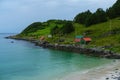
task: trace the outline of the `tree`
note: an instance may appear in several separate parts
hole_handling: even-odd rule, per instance
[[[59,32],[59,27],[57,25],[53,27],[50,32],[52,35],[58,34]]]
[[[118,1],[111,7],[106,10],[107,16],[111,19],[118,17],[120,17],[120,0],[116,0]]]
[[[85,25],[86,27],[90,26],[94,24],[96,24],[96,16],[97,15],[93,14],[87,18]]]
[[[116,0],[118,1],[111,7],[114,9],[116,17],[120,17],[120,0]]]
[[[97,9],[96,13],[95,13],[97,21],[96,19],[96,23],[99,23],[107,21],[107,18],[106,13],[102,8],[98,8],[100,9]]]
[[[113,8],[111,6],[110,8],[106,10],[107,17],[110,19],[112,19],[116,17],[116,14]]]
[[[62,32],[60,33],[67,34],[73,32],[75,30],[71,21],[67,21],[63,26],[60,31]]]
[[[87,18],[85,25],[88,26],[99,23],[107,21],[107,17],[105,11],[103,9],[99,8],[98,10],[97,8],[97,11]]]
[[[88,9],[88,11],[80,13],[74,18],[74,22],[78,23],[85,24],[88,17],[92,15],[92,14]]]

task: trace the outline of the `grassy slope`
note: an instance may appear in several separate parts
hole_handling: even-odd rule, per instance
[[[94,25],[89,27],[86,27],[82,25],[75,23],[74,22],[75,32],[71,33],[67,35],[61,36],[63,37],[60,37],[65,39],[65,43],[73,42],[75,35],[81,35],[85,32],[89,32],[85,35],[92,38],[92,42],[88,45],[92,46],[90,45],[102,46],[106,46],[111,45],[115,47],[110,49],[114,50],[112,51],[120,52],[120,43],[119,45],[120,41],[120,32],[116,34],[110,34],[110,31],[113,30],[118,30],[119,32],[120,28],[120,19],[116,18],[116,19],[111,20],[111,29],[110,26],[110,21],[99,24]],[[50,32],[51,28],[55,26],[56,25],[55,23],[51,23],[44,29],[36,31],[38,32],[30,33],[31,34],[35,35],[39,38],[41,36],[46,36],[46,38],[49,33],[50,35]],[[58,36],[56,36],[52,39],[58,39]],[[60,27],[63,25],[57,24],[59,27]],[[54,40],[46,39],[49,40],[51,42]]]
[[[116,30],[120,29],[120,20],[116,19],[112,20],[111,21],[111,29],[110,27],[110,21],[103,23],[91,26],[87,28],[86,28],[81,25],[76,24],[75,26],[76,30],[76,34],[82,34],[82,33],[87,31],[91,32],[86,35],[89,36],[93,38],[93,40],[92,44],[99,45],[110,44],[111,43],[118,44],[119,42],[120,34],[117,34],[111,35],[107,33],[111,33],[109,32],[112,30],[118,29]],[[80,29],[79,27],[80,25]]]
[[[110,21],[103,23],[91,26],[87,28],[83,27],[82,25],[76,24],[75,25],[76,30],[76,34],[82,34],[82,33],[87,31],[91,32],[86,35],[92,37],[93,40],[92,41],[90,44],[90,45],[103,46],[107,46],[111,45],[115,47],[110,49],[112,49],[112,50],[116,52],[120,52],[120,32],[119,32],[116,34],[110,34],[111,30],[116,30],[120,31],[120,19],[116,18],[118,19],[115,19],[111,20],[111,29],[110,26]]]

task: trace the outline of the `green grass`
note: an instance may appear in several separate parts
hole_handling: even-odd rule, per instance
[[[30,33],[37,36],[44,36],[42,35],[46,36],[46,35],[50,34],[50,27],[47,27],[47,28],[40,30],[36,31],[38,32]]]
[[[75,32],[69,35],[69,36],[72,35],[70,36],[80,35],[84,33],[85,32],[90,32],[85,35],[92,38],[92,42],[88,45],[103,46],[112,46],[114,47],[110,49],[115,52],[119,52],[120,54],[120,32],[119,32],[116,34],[111,34],[109,33],[113,30],[117,30],[120,31],[120,21],[117,17],[116,19],[111,20],[111,28],[110,25],[110,21],[99,24],[93,25],[89,27],[86,27],[82,25],[78,24],[74,24],[75,28]]]
[[[57,35],[56,34],[53,38],[53,41],[52,39],[48,39],[47,36],[48,34],[49,36],[51,28],[57,25],[59,27],[63,26],[62,25],[62,24],[51,23],[47,26],[46,27],[45,29],[39,30],[33,33],[30,33],[30,35],[38,36],[36,37],[39,38],[41,36],[46,36],[46,40],[47,40],[53,43],[55,39],[56,40],[60,38],[65,39],[65,43],[64,41],[65,45],[67,43],[71,43],[73,42],[76,35],[81,35],[86,32],[87,32],[86,35],[87,36],[92,38],[92,42],[88,45],[104,46],[112,45],[115,48],[111,48],[112,50],[116,52],[120,52],[120,32],[116,34],[107,34],[111,32],[110,31],[114,30],[118,30],[119,32],[120,28],[120,19],[118,18],[115,19],[111,20],[110,22],[110,20],[106,22],[99,24],[94,25],[87,27],[86,27],[83,25],[75,23],[73,24],[75,28],[75,31],[69,34],[65,35],[64,35],[60,37]],[[111,26],[110,28],[110,23],[111,21]]]

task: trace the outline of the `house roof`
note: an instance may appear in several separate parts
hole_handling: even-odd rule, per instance
[[[88,37],[82,38],[86,41],[92,41],[92,39]]]
[[[40,40],[44,40],[45,38],[46,37],[42,36],[41,35]]]
[[[78,42],[80,42],[81,39],[77,39],[77,38],[73,41]]]
[[[83,38],[83,36],[82,35],[78,35],[74,38]]]

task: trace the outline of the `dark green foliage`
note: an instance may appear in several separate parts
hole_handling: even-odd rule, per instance
[[[61,33],[66,34],[73,32],[75,30],[71,21],[67,21],[63,27],[61,29]]]
[[[101,8],[97,9],[98,10],[94,13],[91,13],[89,10],[85,12],[78,14],[74,19],[74,20],[76,23],[80,23],[86,26],[88,26],[99,23],[107,21],[107,19],[105,11],[102,9]]]
[[[73,32],[75,30],[73,26],[72,21],[66,21],[64,25],[60,28],[61,27],[56,26],[51,29],[50,33],[53,35],[60,34],[58,35],[67,34]]]
[[[90,26],[91,25],[96,24],[107,21],[107,18],[112,19],[118,17],[120,17],[120,0],[116,0],[118,1],[111,7],[106,10],[106,12],[102,9],[101,8],[97,9],[98,10],[94,13],[91,13],[89,10],[85,12],[80,13],[74,18],[74,22],[82,24],[86,26]]]
[[[120,0],[117,0],[117,1],[113,6],[106,10],[107,15],[110,19],[118,17],[120,17]]]
[[[107,17],[105,11],[103,9],[99,8],[98,10],[97,8],[97,11],[87,18],[85,25],[88,26],[99,23],[107,21]]]
[[[115,16],[118,17],[120,17],[120,0],[116,0],[118,1],[112,6],[112,8],[115,12]]]
[[[92,14],[88,9],[88,11],[80,13],[74,18],[74,22],[78,23],[85,24],[88,17],[92,15]]]
[[[96,23],[99,23],[107,21],[107,18],[106,13],[102,8],[98,8],[100,9],[97,9],[96,13],[95,13],[97,21],[96,19]]]
[[[116,15],[114,14],[116,14],[113,8],[111,6],[110,8],[106,10],[106,13],[109,19],[112,19],[116,17]]]
[[[34,32],[38,31],[36,30],[44,29],[44,27],[41,22],[35,22],[33,23],[26,28],[21,34],[26,34]]]
[[[53,35],[60,33],[59,32],[59,27],[57,25],[51,29],[50,33]]]
[[[93,14],[92,15],[88,17],[86,21],[85,26],[89,26],[95,24],[96,24],[96,18],[95,20],[96,16],[97,15]]]

